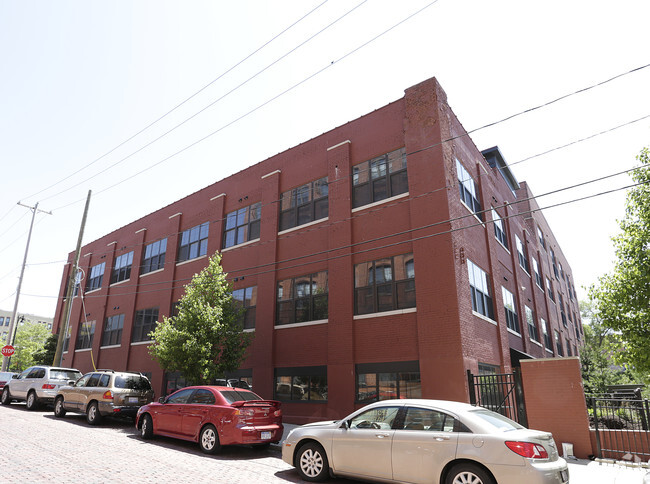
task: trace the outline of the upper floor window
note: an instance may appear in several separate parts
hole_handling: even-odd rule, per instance
[[[542,231],[540,227],[538,226],[537,225],[537,230],[538,238],[540,243],[543,248],[546,248],[545,239]]]
[[[279,281],[277,288],[277,307],[276,324],[280,325],[323,320],[328,319],[328,275],[327,271]]]
[[[280,231],[282,231],[321,219],[328,217],[328,179],[325,177],[282,193],[280,203]]]
[[[105,269],[105,262],[96,265],[91,268],[86,287],[86,291],[91,291],[97,289],[101,287],[103,277]]]
[[[133,251],[121,255],[116,258],[113,270],[111,276],[111,284],[129,279],[133,260],[133,256],[134,252]]]
[[[416,307],[415,290],[415,279],[413,254],[408,253],[355,265],[355,315],[370,314],[380,312]]]
[[[223,248],[227,248],[260,238],[261,201],[251,205],[229,213],[226,217],[226,221],[224,233]]]
[[[495,236],[504,247],[508,250],[508,245],[507,238],[505,230],[505,225],[503,220],[498,214],[495,209],[492,209],[492,217],[494,226]]]
[[[529,263],[526,254],[524,246],[519,237],[515,235],[516,244],[517,248],[519,263],[522,268],[528,273],[530,273]]]
[[[555,298],[551,281],[548,277],[546,277],[546,281],[547,293],[550,299],[554,302],[555,302]]]
[[[531,308],[525,306],[526,321],[528,326],[529,336],[533,341],[539,342],[539,333],[537,327],[535,323],[534,314]]]
[[[481,220],[483,220],[482,208],[478,196],[474,180],[457,158],[456,160],[456,165],[459,187],[461,201]]]
[[[84,322],[80,323],[78,331],[75,349],[87,349],[92,347],[92,345],[95,329],[95,321],[88,322]]]
[[[353,209],[399,195],[408,191],[407,161],[405,148],[401,148],[353,166]]]
[[[255,328],[256,307],[257,291],[257,286],[248,287],[248,288],[234,290],[232,294],[235,301],[244,311],[242,316],[243,320],[242,323],[244,329],[250,329]]]
[[[564,356],[564,354],[561,340],[559,332],[556,330],[554,330],[555,339],[557,354],[560,356]]]
[[[106,322],[104,328],[102,339],[102,346],[120,345],[121,339],[124,321],[124,314],[120,314],[106,318]]]
[[[515,302],[514,295],[504,287],[502,285],[502,292],[507,326],[509,329],[519,334],[520,332],[517,311]]]
[[[209,229],[209,222],[204,223],[196,226],[182,232],[178,255],[178,262],[182,262],[203,256],[207,254],[208,237]]]
[[[164,268],[167,242],[167,237],[149,244],[145,246],[144,255],[141,267],[141,274],[144,274]]]
[[[555,278],[559,280],[559,272],[558,270],[556,258],[553,249],[550,249],[551,258],[552,262],[553,271],[554,271]]]
[[[131,341],[133,342],[150,341],[152,337],[148,334],[154,330],[158,319],[159,311],[157,307],[155,308],[150,308],[136,311],[134,319],[132,336]]]
[[[472,303],[472,310],[491,319],[494,319],[492,298],[488,281],[488,274],[470,260],[467,260],[469,279],[471,291]]]
[[[548,330],[547,323],[543,318],[540,318],[540,325],[542,330],[544,341],[545,348],[549,350],[552,350],[552,343],[550,335]]]
[[[543,286],[542,277],[539,268],[538,263],[535,257],[532,257],[533,272],[534,272],[535,281],[539,288],[543,290]]]

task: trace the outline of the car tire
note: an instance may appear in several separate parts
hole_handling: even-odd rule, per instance
[[[295,458],[295,466],[301,478],[304,480],[312,482],[321,482],[325,480],[329,477],[329,468],[327,456],[322,446],[315,442],[310,442],[299,448]]]
[[[480,466],[470,463],[463,463],[455,465],[451,468],[446,477],[445,484],[463,484],[467,483],[474,484],[496,484],[496,483],[492,476]]]
[[[59,397],[55,399],[54,409],[54,413],[55,417],[59,418],[63,418],[66,414],[67,413],[65,408],[64,407],[64,401],[63,397]]]
[[[37,409],[39,405],[39,402],[35,392],[33,390],[28,393],[26,401],[26,409],[31,411]]]
[[[102,419],[97,402],[93,402],[87,407],[86,418],[87,422],[91,425],[98,425]]]
[[[9,388],[5,387],[0,398],[0,403],[3,405],[10,405],[12,400],[10,395]]]
[[[221,447],[219,440],[218,434],[216,428],[212,424],[208,424],[201,430],[199,438],[199,444],[202,452],[209,454],[214,454],[220,451]]]
[[[153,438],[153,422],[151,416],[148,414],[144,414],[142,418],[140,429],[140,437],[146,440]]]

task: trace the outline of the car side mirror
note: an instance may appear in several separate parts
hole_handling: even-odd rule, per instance
[[[346,430],[350,429],[349,428],[349,422],[347,420],[343,420],[339,428]]]
[[[67,385],[72,386],[76,385],[75,384],[75,381],[73,380],[68,380]]]
[[[13,376],[12,374],[12,379],[18,379],[19,377],[19,375],[18,374],[14,374]]]
[[[166,399],[164,398],[166,397],[160,397],[158,400],[159,403],[164,404]]]

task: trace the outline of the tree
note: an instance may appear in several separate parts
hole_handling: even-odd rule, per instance
[[[41,365],[52,365],[54,360],[55,353],[58,340],[58,334],[49,334],[42,348],[36,351],[33,356],[34,360],[34,364]]]
[[[641,164],[640,168],[632,172],[631,176],[637,184],[627,193],[625,217],[619,224],[621,232],[612,238],[617,259],[613,271],[599,278],[598,282],[590,288],[590,293],[602,322],[618,334],[623,344],[619,358],[633,367],[637,371],[647,375],[650,370],[650,153],[645,147],[637,158]]]
[[[43,348],[44,344],[50,333],[44,325],[39,323],[24,320],[18,323],[15,336],[14,344],[15,352],[11,359],[9,371],[21,371],[35,364],[35,360],[34,355]]]
[[[251,333],[243,332],[242,310],[233,302],[232,289],[220,264],[221,256],[216,252],[210,259],[207,267],[193,277],[192,281],[185,287],[185,293],[178,304],[178,314],[170,318],[165,317],[150,334],[154,342],[149,348],[150,353],[166,371],[179,371],[187,380],[197,384],[208,383],[230,371],[238,369],[244,357],[246,349],[251,340]]]

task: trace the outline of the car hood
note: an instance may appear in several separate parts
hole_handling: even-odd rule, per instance
[[[305,424],[300,426],[301,428],[305,428],[324,427],[335,426],[341,422],[340,420],[332,420],[328,421],[322,421]]]

